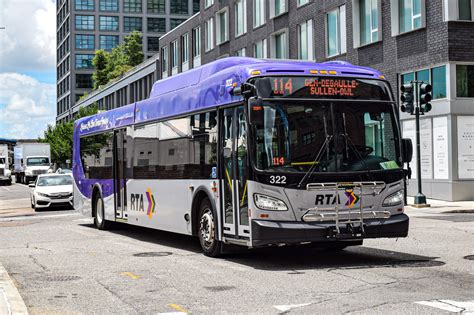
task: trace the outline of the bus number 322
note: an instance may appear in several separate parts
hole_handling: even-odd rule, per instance
[[[276,176],[273,175],[269,177],[269,180],[270,184],[286,184],[286,176],[280,176],[276,175]]]

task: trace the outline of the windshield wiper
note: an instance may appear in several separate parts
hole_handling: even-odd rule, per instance
[[[309,170],[308,170],[298,184],[297,187],[300,188],[301,186],[306,180],[314,171],[323,153],[325,148],[328,147],[328,153],[329,151],[329,144],[333,138],[333,135],[327,135],[324,142],[319,150],[319,151]]]

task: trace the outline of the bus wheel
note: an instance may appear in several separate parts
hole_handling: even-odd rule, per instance
[[[217,257],[221,254],[222,244],[221,242],[217,240],[217,219],[213,212],[211,204],[208,198],[205,198],[201,203],[199,215],[198,238],[199,236],[200,243],[204,253],[207,256],[213,257]]]
[[[110,223],[105,220],[105,215],[104,204],[103,200],[98,193],[94,201],[95,205],[95,212],[94,223],[96,227],[100,230],[104,230],[108,229],[109,224],[107,223]]]

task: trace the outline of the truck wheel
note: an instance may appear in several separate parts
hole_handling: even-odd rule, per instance
[[[222,242],[217,239],[218,230],[217,217],[214,212],[211,205],[209,198],[204,198],[202,201],[200,206],[198,226],[198,235],[202,249],[205,255],[211,257],[219,257],[222,253]]]
[[[106,221],[105,218],[105,212],[103,199],[101,198],[99,194],[97,194],[94,201],[95,207],[95,212],[94,223],[96,227],[100,230],[106,230],[109,228],[110,222]]]

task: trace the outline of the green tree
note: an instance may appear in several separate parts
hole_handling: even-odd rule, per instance
[[[48,125],[44,133],[44,137],[39,139],[39,141],[45,143],[49,143],[51,148],[51,160],[58,165],[64,165],[66,162],[66,160],[72,160],[73,135],[74,121],[70,121],[65,123],[59,123],[55,125]],[[93,105],[85,108],[81,108],[75,118],[75,120],[98,113],[97,105]]]
[[[124,38],[123,46],[125,55],[127,56],[128,60],[127,64],[134,67],[144,61],[144,57],[142,41],[142,34],[138,31],[133,31],[132,33]]]
[[[99,86],[104,85],[108,82],[107,75],[107,69],[109,61],[109,55],[106,51],[101,49],[102,50],[97,50],[93,59],[92,62],[95,69],[94,74],[93,72],[94,89],[97,89]]]

